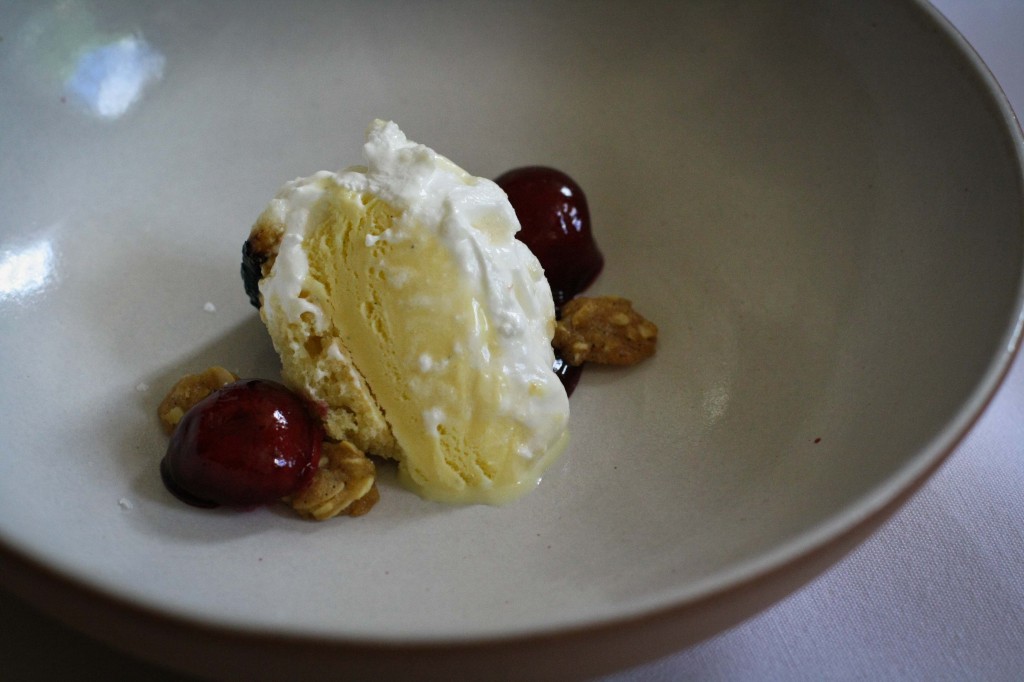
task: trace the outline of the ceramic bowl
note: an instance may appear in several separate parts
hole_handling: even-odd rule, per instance
[[[9,5],[0,10],[0,206],[0,370],[0,561],[4,583],[43,609],[117,646],[187,672],[222,677],[296,677],[569,678],[598,674],[676,650],[741,620],[817,575],[881,523],[937,468],[981,413],[1016,352],[1020,319],[1023,197],[1021,131],[995,83],[967,45],[936,12],[920,2],[558,3],[149,3],[68,1]],[[252,222],[284,180],[358,162],[363,130],[375,116],[397,121],[408,134],[484,177],[527,163],[561,167],[585,188],[606,267],[592,291],[626,296],[662,329],[656,357],[628,371],[588,368],[572,400],[572,443],[532,495],[505,507],[439,505],[407,493],[383,465],[381,503],[367,517],[312,524],[279,509],[208,511],[181,505],[162,487],[157,466],[167,444],[155,416],[156,404],[179,375],[219,363],[245,376],[279,377],[279,364],[239,278],[240,249]]]

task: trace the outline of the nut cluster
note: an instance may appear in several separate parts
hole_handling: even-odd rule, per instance
[[[315,520],[324,520],[339,515],[360,516],[365,514],[379,501],[379,492],[375,484],[375,466],[367,456],[348,441],[338,443],[326,441],[323,445],[321,460],[310,485],[299,493],[285,500],[303,517]]]
[[[199,373],[184,376],[173,386],[158,407],[158,413],[164,432],[170,436],[187,411],[214,391],[239,379],[236,375],[223,367],[213,366]]]
[[[556,325],[553,345],[565,361],[571,365],[579,365],[588,362],[611,365],[630,365],[638,363],[654,354],[656,348],[658,327],[635,311],[628,299],[612,296],[599,297],[576,297],[564,305]]]

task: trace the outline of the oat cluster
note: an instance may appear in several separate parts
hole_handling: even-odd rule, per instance
[[[655,354],[658,332],[657,326],[635,311],[628,299],[612,296],[598,297],[577,297],[565,304],[557,321],[553,345],[565,361],[571,365],[579,365],[587,362],[620,366],[635,364]]]
[[[361,516],[367,513],[379,499],[379,492],[375,484],[375,466],[367,456],[348,441],[337,443],[328,441],[323,444],[321,460],[310,485],[298,494],[285,500],[303,517],[314,520],[325,520],[338,515]]]
[[[237,381],[239,377],[223,367],[213,366],[199,373],[184,376],[173,386],[158,407],[158,413],[164,432],[170,436],[187,411],[214,391],[226,385]]]

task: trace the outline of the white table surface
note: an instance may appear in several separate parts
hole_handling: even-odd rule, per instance
[[[603,682],[649,682],[674,680],[976,680],[1024,680],[1024,361],[1019,359],[982,419],[934,478],[881,530],[830,571],[779,604],[715,638],[655,662],[603,678]],[[35,612],[17,598],[0,591],[0,678],[13,680],[104,679],[184,680],[182,676],[150,666],[107,648]],[[934,0],[934,4],[958,27],[993,71],[1017,112],[1024,114],[1024,0]]]

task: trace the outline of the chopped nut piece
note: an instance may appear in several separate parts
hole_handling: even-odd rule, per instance
[[[358,499],[351,503],[351,505],[344,510],[344,513],[350,516],[355,517],[361,516],[369,512],[372,508],[380,499],[380,494],[375,481],[368,492]]]
[[[615,365],[630,365],[654,355],[658,331],[657,327],[634,310],[630,301],[619,297],[608,296],[604,297],[577,297],[564,305],[556,325],[553,345],[569,365],[579,365],[585,362]]]
[[[373,462],[361,451],[346,440],[340,443],[328,442],[323,443],[321,462],[310,485],[301,492],[285,500],[302,516],[316,520],[325,520],[341,514],[360,516],[368,512],[379,499],[379,493],[375,484],[375,468]]]
[[[187,411],[215,390],[223,386],[238,380],[236,375],[222,367],[214,366],[196,374],[186,375],[173,386],[158,408],[158,415],[164,430],[168,435],[172,433]]]

